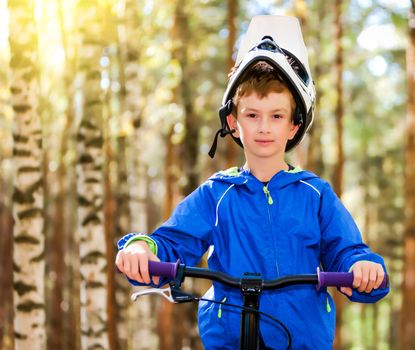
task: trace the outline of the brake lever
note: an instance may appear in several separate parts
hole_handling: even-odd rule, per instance
[[[163,297],[167,300],[172,303],[176,303],[172,295],[170,286],[167,287],[163,288],[150,288],[146,289],[136,292],[131,295],[131,299],[132,301],[136,301],[140,296],[153,294],[157,294]]]
[[[150,288],[146,289],[136,292],[131,295],[131,300],[136,301],[140,296],[153,294],[157,294],[163,297],[167,300],[172,303],[182,303],[196,301],[199,299],[194,296],[184,292],[177,286],[169,286],[164,288]]]

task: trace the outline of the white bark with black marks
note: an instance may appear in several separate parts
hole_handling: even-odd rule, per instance
[[[45,293],[44,289],[45,271],[45,241],[43,207],[44,199],[42,165],[42,134],[40,117],[38,112],[39,86],[38,82],[37,51],[37,35],[34,14],[34,1],[27,1],[9,2],[10,18],[10,44],[11,58],[10,62],[11,74],[11,102],[14,112],[13,148],[14,178],[13,200],[14,234],[13,260],[14,306],[14,326],[15,350],[36,349],[46,349],[45,314]]]
[[[106,306],[107,296],[107,282],[106,271],[107,267],[103,209],[104,191],[103,163],[104,159],[103,144],[103,111],[100,61],[105,45],[103,37],[103,20],[101,16],[100,7],[94,2],[78,1],[78,20],[82,43],[79,53],[79,69],[83,75],[83,101],[81,121],[77,137],[78,154],[77,169],[78,211],[78,226],[80,242],[81,283],[80,287],[81,313],[81,349],[109,349],[108,328],[108,319]]]

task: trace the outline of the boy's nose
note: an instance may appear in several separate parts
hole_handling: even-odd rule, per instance
[[[269,133],[270,131],[269,120],[268,122],[267,118],[261,118],[260,121],[259,126],[259,130],[257,130],[261,133]]]

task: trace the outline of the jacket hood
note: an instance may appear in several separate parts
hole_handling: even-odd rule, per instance
[[[223,171],[220,171],[211,176],[209,180],[242,186],[246,186],[251,192],[262,188],[265,185],[253,175],[249,169],[238,169],[237,166]],[[309,171],[303,170],[297,167],[289,171],[280,171],[272,177],[268,184],[268,189],[279,189],[299,181],[305,181],[312,178],[318,178],[318,176]]]

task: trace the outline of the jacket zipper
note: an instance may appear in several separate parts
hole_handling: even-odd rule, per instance
[[[273,200],[271,196],[270,192],[268,188],[268,183],[267,185],[263,187],[263,191],[267,199],[268,204],[267,208],[268,214],[269,223],[271,228],[271,234],[272,232],[272,222],[271,217],[270,210],[269,206],[273,204]],[[279,271],[279,267],[277,258],[276,257],[276,262],[277,276],[281,275],[280,274]]]
[[[268,204],[271,205],[273,204],[273,200],[270,193],[268,189],[268,185],[267,185],[263,187],[263,191],[265,195],[267,198]]]
[[[328,313],[332,312],[331,311],[331,307],[328,296],[326,299],[326,308]]]
[[[218,315],[219,320],[222,316],[222,304],[219,304]],[[225,297],[220,301],[223,303],[225,303],[227,299],[227,297]]]

